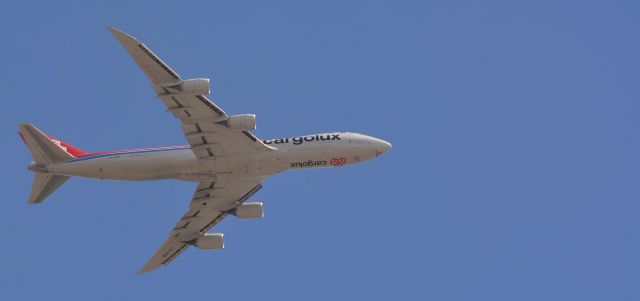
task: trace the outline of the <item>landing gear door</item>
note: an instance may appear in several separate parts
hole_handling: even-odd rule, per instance
[[[215,159],[215,164],[214,168],[211,169],[212,176],[216,178],[216,182],[220,184],[228,179],[231,173],[229,166],[228,157],[226,156],[216,156]]]
[[[199,160],[198,161],[198,174],[200,178],[200,180],[209,180],[215,176],[215,171],[217,163],[215,159],[211,158],[204,158]]]

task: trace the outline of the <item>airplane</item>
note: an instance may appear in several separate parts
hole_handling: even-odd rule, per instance
[[[188,145],[88,153],[44,133],[31,124],[19,124],[19,134],[31,153],[33,160],[28,166],[29,170],[36,173],[28,203],[40,204],[71,177],[80,177],[104,180],[133,181],[143,181],[173,179],[198,183],[186,213],[182,216],[165,241],[153,256],[137,274],[142,274],[169,264],[190,246],[207,250],[224,249],[224,235],[208,232],[230,214],[240,219],[261,219],[265,213],[261,202],[246,202],[262,188],[262,182],[271,176],[290,170],[342,167],[364,162],[378,157],[391,150],[391,144],[383,140],[361,134],[349,132],[333,132],[283,138],[260,140],[250,132],[256,128],[256,116],[252,114],[229,115],[206,97],[210,92],[210,80],[205,78],[184,79],[141,42],[135,38],[115,28],[108,28],[150,80],[158,98],[162,101],[170,113],[180,120]]]

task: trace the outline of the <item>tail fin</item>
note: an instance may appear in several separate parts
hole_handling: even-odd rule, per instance
[[[30,124],[22,124],[19,126],[20,130],[20,134],[30,151],[33,158],[36,164],[45,164],[62,162],[75,158],[65,150],[60,144],[55,142],[45,134]]]
[[[29,149],[37,167],[38,166],[43,166],[47,164],[63,162],[70,160],[85,153],[71,146],[50,137],[45,134],[31,124],[21,124],[19,127],[21,137]],[[31,196],[29,198],[29,203],[36,204],[41,202],[69,179],[69,177],[47,173],[45,168],[42,172],[36,169],[36,176],[32,188]]]

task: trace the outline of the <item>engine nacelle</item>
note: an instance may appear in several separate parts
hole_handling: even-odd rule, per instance
[[[201,95],[208,95],[210,92],[210,80],[206,78],[198,78],[192,79],[184,80],[176,83],[166,84],[161,86],[168,90],[172,94],[178,94]]]
[[[245,203],[240,205],[235,209],[233,213],[237,218],[242,219],[259,219],[263,218],[264,214],[263,205],[261,202],[253,202],[249,203]]]
[[[221,233],[207,233],[197,238],[194,245],[200,249],[212,250],[215,249],[224,249],[224,235]]]
[[[229,129],[245,131],[250,131],[256,129],[256,115],[252,114],[244,114],[242,115],[238,115],[232,116],[226,121],[226,125]]]

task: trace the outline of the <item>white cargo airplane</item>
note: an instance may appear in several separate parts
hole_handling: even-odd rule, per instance
[[[189,145],[139,149],[94,153],[86,153],[72,146],[45,134],[31,124],[20,124],[20,134],[29,149],[34,160],[28,168],[36,173],[29,202],[33,204],[40,203],[72,176],[111,180],[139,181],[169,179],[199,182],[187,211],[172,230],[165,242],[139,273],[148,272],[168,264],[191,245],[204,249],[223,249],[223,234],[207,232],[230,214],[242,219],[263,218],[263,204],[258,202],[244,202],[262,188],[261,182],[273,175],[289,170],[346,166],[366,161],[382,155],[392,147],[385,141],[357,133],[339,132],[266,140],[258,140],[250,131],[256,128],[255,115],[242,115],[230,116],[206,97],[210,91],[209,79],[183,79],[148,48],[133,37],[110,27],[111,32],[149,78],[158,97],[172,114],[182,122],[181,126]]]

